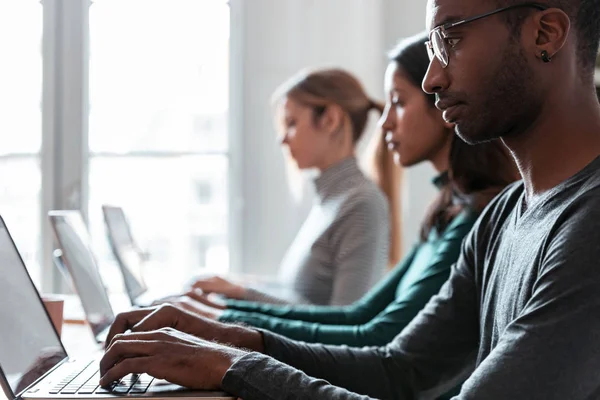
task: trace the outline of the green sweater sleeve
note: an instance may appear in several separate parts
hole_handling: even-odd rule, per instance
[[[367,322],[373,318],[394,300],[398,284],[404,274],[411,264],[417,248],[416,246],[395,268],[359,300],[349,306],[311,306],[277,305],[255,302],[228,300],[227,309],[219,319],[224,322],[239,321],[246,321],[250,317],[256,323],[252,325],[266,327],[270,320],[276,317],[291,320],[320,323],[345,325],[352,324],[359,324]]]
[[[476,218],[470,213],[462,213],[452,223],[441,236],[433,243],[429,241],[421,244],[413,256],[413,261],[398,282],[396,298],[388,303],[387,307],[365,323],[346,325],[327,323],[312,323],[275,317],[265,318],[265,316],[257,313],[236,313],[235,320],[278,333],[293,339],[309,342],[355,346],[379,346],[387,344],[405,327],[440,289],[449,276],[451,268],[458,258],[462,241],[471,228]]]

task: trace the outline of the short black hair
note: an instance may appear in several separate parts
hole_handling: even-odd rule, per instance
[[[591,76],[594,70],[594,67],[600,44],[600,0],[543,0],[535,2],[553,8],[558,8],[562,10],[569,16],[576,35],[577,45],[577,52],[580,64],[585,74]],[[523,20],[522,15],[528,10],[524,9],[511,13],[512,12],[505,13],[505,20],[509,25],[514,34],[519,33]],[[498,8],[523,3],[523,0],[493,0],[495,4]]]

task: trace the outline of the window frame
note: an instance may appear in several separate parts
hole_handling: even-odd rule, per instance
[[[124,154],[101,152],[91,154],[88,147],[89,119],[89,12],[94,5],[93,0],[39,0],[43,7],[42,61],[43,65],[42,94],[42,143],[39,155],[17,154],[0,156],[1,158],[39,156],[41,169],[40,223],[41,235],[41,291],[46,292],[64,292],[63,280],[54,266],[51,255],[56,245],[46,213],[53,209],[80,209],[87,223],[89,197],[88,186],[90,157],[176,157],[182,155],[203,155],[203,152],[164,152],[160,151],[142,152],[136,151]],[[225,152],[206,152],[206,154],[225,154],[228,159],[229,178],[228,197],[228,245],[230,257],[230,271],[239,271],[241,256],[242,211],[241,190],[241,146],[238,138],[234,115],[239,115],[241,108],[239,102],[235,103],[240,80],[241,67],[233,68],[241,64],[235,57],[240,57],[239,36],[241,29],[233,29],[240,17],[241,2],[233,2],[238,5],[230,8],[230,73],[228,148]]]

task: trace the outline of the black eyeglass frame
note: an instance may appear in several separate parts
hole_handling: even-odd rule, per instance
[[[436,27],[429,32],[429,40],[425,44],[431,62],[435,56],[439,60],[443,68],[446,68],[449,64],[449,59],[448,50],[446,47],[447,30],[479,20],[502,12],[518,8],[527,7],[535,8],[542,12],[550,8],[549,7],[540,3],[528,2],[500,8],[489,12],[453,22],[449,22]],[[437,35],[437,39],[440,45],[436,46],[434,43],[435,35]],[[439,46],[442,46],[444,54],[442,54],[441,50]]]

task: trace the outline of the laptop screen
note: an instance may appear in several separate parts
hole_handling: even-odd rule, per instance
[[[103,212],[108,234],[108,238],[114,255],[118,262],[122,272],[126,289],[132,302],[147,290],[142,274],[143,262],[138,250],[135,246],[126,218],[123,211],[120,207],[107,206],[103,206]]]
[[[0,285],[0,368],[14,396],[47,372],[67,356],[65,351],[42,304],[36,289],[32,282],[16,248],[2,220],[0,219]]]
[[[110,235],[110,239],[112,242],[127,246],[134,246],[134,242],[126,219],[123,211],[120,207],[108,206],[104,205],[103,210],[104,218]]]
[[[64,257],[64,261],[75,289],[80,298],[88,321],[96,337],[114,321],[114,315],[110,302],[91,249],[89,234],[80,213],[76,211],[67,211],[50,214],[50,218]]]

